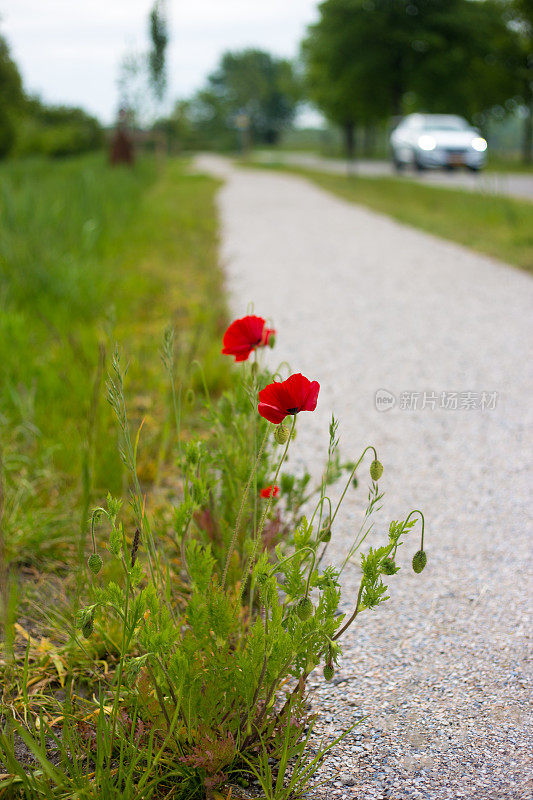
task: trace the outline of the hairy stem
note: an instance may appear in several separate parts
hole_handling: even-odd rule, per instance
[[[250,569],[255,559],[261,538],[261,536],[273,498],[274,490],[272,489],[257,532],[252,553],[248,562],[241,582],[235,610],[237,609],[241,601],[245,582]],[[272,486],[275,486],[280,470],[287,454],[288,448],[291,441],[295,426],[296,420],[295,414],[293,421],[289,437],[285,446],[284,451],[280,460],[274,477]],[[270,428],[270,425],[267,432]],[[266,434],[265,439],[266,442]]]
[[[224,588],[226,580],[231,558],[233,554],[238,535],[244,509],[252,481],[253,480],[258,466],[260,462],[270,429],[270,424],[269,424],[266,431],[255,462],[244,491],[240,507],[232,540],[229,548],[223,575],[222,578],[222,585]]]

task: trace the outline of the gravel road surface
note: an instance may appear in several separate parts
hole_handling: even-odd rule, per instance
[[[255,312],[272,319],[279,333],[273,356],[322,384],[317,412],[301,414],[291,456],[293,465],[306,464],[318,476],[327,444],[327,426],[332,410],[341,421],[341,449],[346,458],[357,458],[367,444],[373,443],[386,470],[379,484],[386,494],[370,543],[379,543],[390,520],[403,518],[413,507],[425,511],[428,566],[420,576],[410,571],[410,559],[418,547],[419,526],[400,554],[401,571],[389,581],[390,602],[364,615],[345,637],[343,664],[329,685],[318,674],[311,697],[325,737],[337,735],[359,716],[370,715],[330,756],[320,773],[326,784],[308,795],[314,800],[359,798],[500,800],[532,797],[532,746],[528,659],[531,649],[531,603],[530,446],[533,401],[531,360],[533,283],[529,275],[336,198],[297,177],[236,168],[215,156],[204,156],[197,165],[226,179],[219,196],[223,256],[233,314],[242,316],[253,301]],[[367,466],[359,471],[360,488],[351,492],[333,534],[330,557],[339,560],[359,526],[366,499]],[[356,564],[345,571],[343,610],[353,609],[359,580]],[[376,391],[393,402],[376,405]]]
[[[266,163],[274,161],[339,174],[351,174],[369,177],[383,176],[396,177],[401,180],[409,180],[451,189],[462,189],[487,194],[507,195],[533,201],[533,174],[524,173],[482,172],[475,174],[462,169],[451,172],[439,170],[429,170],[419,173],[412,170],[406,170],[399,176],[389,161],[357,160],[350,165],[344,160],[323,158],[307,154],[279,151],[258,152],[257,158]]]

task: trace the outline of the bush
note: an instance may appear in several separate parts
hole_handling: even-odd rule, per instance
[[[31,155],[44,155],[50,157],[59,157],[84,153],[101,148],[104,141],[103,131],[97,120],[80,109],[63,107],[48,107],[33,99],[28,105],[28,113],[19,120],[18,128],[13,153],[20,156]]]

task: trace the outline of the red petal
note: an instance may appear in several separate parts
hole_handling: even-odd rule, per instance
[[[222,354],[235,355],[237,361],[246,360],[254,348],[260,345],[262,341],[265,322],[263,318],[252,315],[233,321],[226,331],[223,338],[223,347]]]
[[[280,424],[287,415],[287,412],[282,410],[278,407],[267,404],[263,402],[259,402],[258,406],[258,410],[259,414],[269,421],[275,424]]]
[[[312,382],[300,373],[297,373],[289,377],[284,383],[285,389],[289,399],[288,400],[289,404],[286,408],[296,408],[300,411],[310,411],[315,410],[319,391],[319,384],[315,381]]]
[[[308,393],[304,403],[301,408],[302,411],[313,411],[316,409],[318,396],[320,388],[320,384],[316,381],[312,381],[309,386]]]
[[[274,486],[270,485],[262,489],[260,493],[262,498],[268,498],[272,495],[275,498],[279,496],[280,490],[277,485]]]
[[[243,334],[247,336],[250,343],[257,343],[262,341],[265,324],[265,320],[260,317],[251,315],[243,318],[241,321],[242,325]]]

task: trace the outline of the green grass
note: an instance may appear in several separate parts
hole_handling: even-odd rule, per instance
[[[154,481],[166,454],[162,423],[167,389],[159,353],[164,328],[170,323],[175,325],[182,372],[194,358],[202,356],[211,386],[225,383],[224,366],[218,358],[218,337],[226,319],[222,280],[217,264],[217,223],[214,204],[217,181],[188,172],[186,163],[173,160],[159,168],[150,160],[140,161],[133,169],[109,167],[101,155],[62,161],[28,160],[3,164],[0,169],[0,359],[3,367],[0,388],[0,432],[6,487],[4,518],[9,556],[31,561],[65,549],[65,542],[80,527],[88,502],[106,490],[123,491],[123,476],[114,424],[105,398],[105,381],[115,341],[123,346],[123,359],[129,363],[128,387],[134,425],[145,418],[140,458],[141,474],[148,484]]]
[[[467,246],[484,254],[533,272],[533,203],[503,196],[495,196],[421,185],[412,181],[381,177],[347,177],[283,165],[254,165],[263,168],[279,169],[305,177],[317,185],[349,201],[361,204],[388,215],[402,222]]]
[[[493,172],[498,172],[529,173],[533,173],[533,163],[525,164],[519,156],[511,157],[503,157],[497,154],[489,154],[487,162],[486,171]]]

